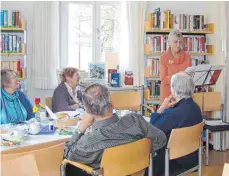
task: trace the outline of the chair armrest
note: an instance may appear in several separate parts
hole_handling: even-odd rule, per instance
[[[92,174],[94,172],[93,168],[84,164],[72,161],[65,159],[62,161],[62,164],[66,165],[64,164],[70,164],[87,172],[90,174]]]
[[[152,112],[155,112],[155,109],[154,108],[144,104],[141,104],[141,106],[146,108]]]

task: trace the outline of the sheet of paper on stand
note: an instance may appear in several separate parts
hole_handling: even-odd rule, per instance
[[[222,125],[228,125],[228,123],[226,123],[221,120],[205,120],[205,124],[213,126]]]

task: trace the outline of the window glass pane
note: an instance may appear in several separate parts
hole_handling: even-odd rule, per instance
[[[93,9],[92,4],[80,4],[70,3],[69,6],[69,21],[68,42],[68,65],[76,67],[81,69],[82,70],[88,70],[88,62],[92,62],[93,52],[92,48],[93,46],[93,41],[92,43],[93,38],[92,34],[93,18]]]
[[[119,48],[120,28],[120,5],[116,4],[112,5],[113,4],[109,4],[105,5],[101,5],[100,8],[100,14],[101,22],[100,31],[101,37],[100,35],[101,53],[101,62],[105,62],[105,54],[106,52],[110,52],[114,53],[119,52]]]

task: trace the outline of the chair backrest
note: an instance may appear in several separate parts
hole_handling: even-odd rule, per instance
[[[121,110],[139,111],[141,110],[141,105],[143,100],[142,99],[143,92],[141,91],[124,91],[114,92],[110,91],[111,101],[113,105],[114,109]]]
[[[62,162],[63,158],[64,148],[64,143],[62,143],[60,144],[46,148],[41,149],[27,152],[20,153],[8,154],[1,155],[2,161],[8,161],[15,158],[26,155],[30,154],[34,154],[37,165],[40,175],[45,176],[55,176],[60,175],[60,166]]]
[[[48,97],[46,98],[45,99],[45,104],[50,108],[48,109],[52,110],[52,97]]]
[[[204,122],[202,122],[198,124],[190,127],[188,127],[173,129],[171,133],[167,147],[169,150],[169,159],[174,159],[179,158],[186,155],[191,153],[197,150],[200,146],[200,142],[203,130]]]
[[[145,138],[140,140],[130,143],[105,149],[103,155],[100,167],[103,168],[104,176],[122,176],[131,175],[140,171],[144,169],[149,166],[150,161],[151,141],[152,140],[148,139]]]
[[[228,176],[229,174],[229,164],[225,163],[224,166],[223,172],[222,176]]]
[[[6,161],[2,161],[1,166],[1,175],[4,176],[15,176],[13,175],[22,176],[39,176],[39,172],[37,166],[34,155],[30,154],[30,155],[21,156],[13,159],[11,160]]]

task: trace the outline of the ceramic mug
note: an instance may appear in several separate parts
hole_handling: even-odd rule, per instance
[[[13,132],[14,137],[19,138],[21,138],[25,136],[25,130],[21,129],[15,129]]]
[[[34,122],[30,124],[29,127],[29,133],[34,134],[38,134],[40,131],[41,126],[40,128],[41,125],[40,122]]]

